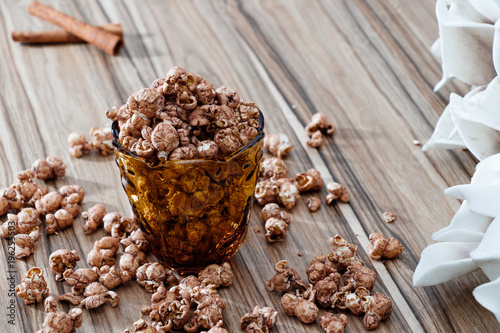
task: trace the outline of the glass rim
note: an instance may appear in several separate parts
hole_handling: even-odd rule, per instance
[[[118,140],[120,130],[118,125],[118,121],[113,121],[112,126],[112,132],[113,138],[112,143],[114,150],[127,155],[145,164],[151,168],[155,168],[178,164],[186,164],[215,163],[225,163],[236,158],[252,147],[260,141],[261,141],[264,136],[264,118],[262,113],[259,109],[259,121],[258,134],[247,144],[236,151],[230,154],[223,159],[218,159],[214,160],[210,159],[197,159],[166,161],[162,161],[158,163],[151,163],[142,157],[138,156],[124,147],[122,145]]]

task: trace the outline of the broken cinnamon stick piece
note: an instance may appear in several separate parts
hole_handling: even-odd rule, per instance
[[[17,42],[33,44],[40,44],[63,43],[76,43],[85,42],[85,41],[74,35],[65,30],[59,29],[57,30],[50,30],[34,32],[26,31],[12,31],[11,34],[13,41]],[[122,38],[122,28],[120,23],[111,23],[98,27],[104,30],[112,33]]]
[[[46,21],[57,25],[72,34],[112,55],[116,55],[123,46],[123,39],[119,36],[95,26],[90,25],[66,14],[60,12],[50,7],[34,1],[29,5],[28,10],[30,14],[38,17]]]

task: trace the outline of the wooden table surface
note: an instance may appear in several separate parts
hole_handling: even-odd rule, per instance
[[[434,287],[416,288],[412,286],[412,276],[424,247],[431,243],[431,234],[449,223],[460,202],[444,196],[443,190],[450,186],[469,182],[476,163],[467,151],[446,151],[423,153],[413,140],[424,142],[429,138],[452,90],[463,96],[469,88],[455,82],[436,94],[432,89],[441,76],[440,62],[430,53],[429,48],[438,35],[433,0],[251,1],[218,0],[214,1],[47,1],[43,2],[92,24],[122,22],[126,46],[116,58],[86,44],[51,46],[23,46],[10,41],[10,30],[40,30],[54,27],[26,13],[29,1],[4,1],[0,2],[0,47],[2,58],[0,69],[0,185],[5,188],[14,182],[16,173],[29,167],[35,159],[51,155],[60,156],[68,166],[66,178],[46,183],[51,191],[65,184],[78,184],[86,190],[82,211],[100,202],[109,210],[129,214],[131,210],[120,183],[118,170],[112,156],[104,157],[92,154],[76,160],[68,154],[66,139],[70,132],[88,133],[91,127],[109,125],[103,112],[108,108],[124,103],[129,95],[165,75],[169,68],[178,65],[200,74],[218,86],[223,84],[237,89],[245,100],[255,101],[264,113],[267,133],[284,132],[295,146],[286,161],[292,175],[313,167],[320,170],[325,182],[335,180],[346,185],[352,202],[324,206],[312,215],[306,207],[305,195],[291,211],[292,222],[285,241],[272,244],[265,242],[259,207],[254,206],[248,235],[240,251],[230,260],[235,272],[233,287],[220,290],[228,305],[224,312],[225,324],[230,332],[239,332],[238,319],[258,304],[280,309],[280,295],[267,290],[264,283],[273,275],[273,264],[284,258],[306,278],[305,270],[314,255],[330,252],[329,238],[338,233],[359,246],[361,257],[379,275],[375,289],[391,296],[394,303],[392,316],[377,328],[377,332],[500,332],[500,327],[494,316],[475,301],[471,290],[488,280],[480,271]],[[49,237],[43,231],[34,255],[15,262],[17,283],[29,267],[40,266],[45,269],[51,296],[70,291],[68,284],[55,281],[48,267],[49,254],[59,248],[76,249],[84,259],[96,240],[107,234],[102,230],[87,236],[82,231],[82,219],[79,215],[72,227]],[[118,332],[131,326],[152,296],[133,281],[128,286],[116,288],[122,300],[116,309],[108,305],[84,313],[83,325],[77,332]],[[15,326],[9,325],[5,310],[12,297],[8,295],[6,242],[2,241],[2,258],[0,265],[0,332],[34,332],[42,326],[44,315],[42,304],[27,306],[17,299]],[[365,249],[371,232],[397,237],[407,249],[398,259],[377,262],[369,261]],[[338,128],[319,150],[307,147],[304,127],[315,112],[325,112]],[[319,322],[306,326],[281,312],[274,332],[320,332]],[[364,332],[362,319],[349,314],[348,332]],[[394,211],[398,215],[396,223],[385,224],[381,216],[384,211]],[[323,200],[326,193],[325,187],[317,196]],[[77,267],[86,267],[82,260]]]

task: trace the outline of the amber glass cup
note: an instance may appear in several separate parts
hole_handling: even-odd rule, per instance
[[[150,242],[153,254],[166,266],[183,274],[190,274],[198,272],[210,264],[224,262],[234,255],[244,240],[248,227],[254,192],[259,172],[259,161],[262,155],[264,119],[260,113],[258,135],[250,142],[238,151],[230,155],[224,160],[193,160],[169,161],[153,165],[124,148],[118,141],[119,129],[117,123],[113,123],[113,144],[115,149],[116,161],[121,173],[122,184],[146,238]]]

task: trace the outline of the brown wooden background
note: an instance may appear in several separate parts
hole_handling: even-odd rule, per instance
[[[27,14],[28,1],[0,0],[0,186],[10,186],[18,171],[28,168],[35,159],[51,154],[62,157],[68,166],[67,178],[48,183],[50,189],[67,184],[80,184],[87,192],[83,210],[102,202],[109,211],[130,212],[113,158],[94,155],[75,160],[67,152],[66,137],[73,131],[87,134],[92,126],[107,125],[104,109],[124,103],[128,95],[146,86],[176,64],[201,74],[213,83],[236,88],[245,100],[255,101],[266,116],[266,133],[285,132],[291,139],[295,147],[286,161],[292,174],[314,167],[320,170],[325,181],[336,180],[347,185],[352,203],[323,207],[316,214],[308,213],[304,197],[291,212],[293,220],[286,241],[271,245],[265,242],[258,208],[254,207],[250,230],[243,246],[231,262],[235,270],[234,285],[221,292],[228,305],[225,311],[225,323],[230,332],[238,332],[238,319],[257,304],[279,308],[280,296],[266,290],[264,282],[272,276],[274,263],[284,258],[304,275],[308,262],[317,254],[330,252],[329,238],[337,233],[360,246],[362,258],[380,275],[375,290],[390,294],[394,302],[393,315],[379,327],[378,332],[500,332],[499,323],[473,299],[472,289],[488,280],[481,271],[434,287],[418,288],[412,287],[412,276],[422,249],[431,242],[431,234],[448,224],[460,203],[442,194],[448,186],[469,182],[476,164],[467,151],[423,153],[413,140],[426,142],[452,91],[464,95],[469,88],[456,82],[436,94],[431,89],[441,76],[440,62],[430,54],[429,47],[438,35],[433,0],[251,1],[218,0],[214,1],[63,1],[47,0],[43,2],[93,24],[121,22],[124,28],[126,46],[116,58],[87,45],[43,46],[20,46],[9,39],[10,30],[41,30],[53,27]],[[135,282],[117,289],[122,299],[117,309],[106,306],[84,313],[84,324],[77,332],[121,332],[139,318],[139,310],[148,303],[150,296]],[[85,258],[94,241],[106,234],[102,230],[87,237],[81,230],[82,220],[79,216],[73,227],[48,238],[43,234],[32,257],[16,261],[17,279],[31,267],[37,265],[48,271],[48,255],[57,248],[75,249]],[[7,268],[5,259],[0,261],[0,331],[33,332],[40,328],[44,316],[42,304],[28,306],[17,302],[15,327],[9,326],[4,311],[10,299],[7,295]],[[400,239],[407,249],[399,259],[382,262],[371,262],[364,251],[370,233],[375,231]],[[314,112],[325,112],[339,126],[337,131],[320,150],[306,148],[304,126]],[[281,312],[275,332],[320,332],[319,323],[307,326]],[[51,273],[46,277],[52,296],[69,291],[68,285],[55,282]],[[362,319],[349,315],[348,332],[364,332]],[[398,213],[397,221],[387,226],[380,217],[385,210]],[[2,241],[2,258],[6,258],[6,243]],[[315,194],[324,199],[325,191]]]

